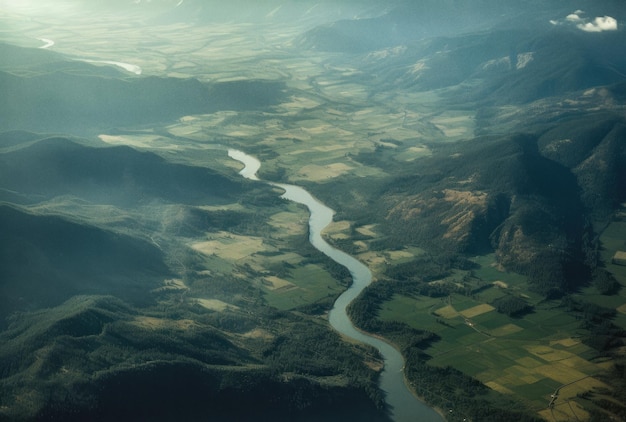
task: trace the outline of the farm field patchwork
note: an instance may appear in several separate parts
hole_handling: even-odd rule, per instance
[[[424,329],[437,333],[441,338],[426,351],[431,357],[430,364],[442,367],[451,366],[475,377],[495,391],[521,399],[547,420],[562,421],[589,416],[580,403],[582,393],[591,391],[600,392],[610,387],[600,378],[612,365],[609,361],[592,359],[597,353],[580,341],[583,334],[575,317],[558,310],[555,303],[537,303],[533,312],[520,318],[512,318],[499,313],[488,303],[482,301],[498,297],[507,289],[526,295],[531,300],[537,296],[516,286],[521,286],[521,276],[497,271],[488,255],[474,259],[482,265],[475,275],[485,281],[496,280],[490,288],[480,291],[479,300],[456,294],[443,298],[396,295],[382,305],[378,318],[384,321],[400,321],[418,329]],[[624,298],[620,296],[605,297],[585,295],[589,300],[620,309],[624,308]],[[551,409],[547,407],[557,389],[558,393]],[[607,250],[604,256],[612,256],[613,251]],[[612,236],[616,231],[610,231],[604,236]],[[620,245],[620,240],[614,242],[614,248]]]

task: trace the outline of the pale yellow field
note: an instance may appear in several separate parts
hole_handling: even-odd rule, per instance
[[[206,255],[215,255],[227,260],[238,260],[249,256],[260,251],[275,250],[275,249],[264,243],[263,239],[258,237],[248,237],[231,234],[227,232],[220,232],[217,239],[193,243],[191,246],[193,249]]]
[[[583,409],[581,407],[577,402],[569,400],[557,400],[557,401],[552,409],[545,409],[538,412],[541,417],[548,421],[556,422],[578,420],[582,421],[589,420],[590,414]]]
[[[447,319],[455,318],[459,316],[459,313],[450,305],[449,305],[442,308],[436,309],[435,313],[440,316]]]
[[[490,381],[486,383],[485,384],[485,385],[493,390],[503,394],[513,394],[515,393],[511,390],[501,385],[494,381]]]
[[[494,281],[493,284],[495,286],[502,289],[506,289],[508,288],[508,284],[502,281],[498,280],[496,281]]]
[[[544,363],[530,357],[526,357],[515,360],[517,361],[515,362],[526,368],[536,368],[541,366],[545,364]]]
[[[441,130],[446,137],[453,138],[463,137],[464,136],[469,137],[473,136],[474,126],[473,116],[467,115],[462,116],[446,117],[435,118],[431,120],[434,125],[440,130]]]
[[[266,330],[259,328],[255,328],[250,331],[243,334],[242,336],[248,338],[271,340],[275,338],[275,336],[271,333]]]
[[[387,260],[384,255],[379,254],[381,253],[368,251],[369,252],[360,253],[357,258],[361,261],[367,264],[370,268],[374,268],[381,265],[385,264]]]
[[[323,234],[331,237],[335,237],[339,234],[347,237],[347,232],[349,231],[351,224],[348,220],[342,220],[340,221],[333,221],[323,230]]]
[[[481,304],[474,307],[465,310],[460,312],[464,317],[468,318],[472,318],[494,310],[496,309],[492,306],[488,304]]]
[[[599,372],[600,368],[595,364],[576,355],[567,358],[559,361],[559,363],[568,367],[587,372],[592,373]]]
[[[407,250],[399,250],[395,251],[389,251],[385,253],[388,257],[390,261],[394,261],[403,260],[414,257],[415,255],[411,252]]]
[[[196,322],[188,319],[174,320],[144,316],[137,316],[131,323],[141,328],[146,329],[155,330],[169,328],[173,328],[181,330],[186,330],[196,325]]]
[[[274,290],[290,288],[297,288],[294,284],[284,279],[274,276],[268,276],[263,279],[267,282],[262,285],[270,290]]]
[[[157,292],[164,292],[169,291],[167,292],[178,291],[185,291],[189,289],[187,285],[185,284],[183,280],[179,279],[169,279],[164,281],[162,287],[157,288],[152,291]]]
[[[269,221],[269,224],[280,233],[286,235],[292,235],[301,234],[306,231],[307,218],[304,213],[284,212],[272,215]]]
[[[559,396],[565,398],[575,398],[577,394],[583,393],[588,391],[592,391],[595,389],[605,389],[610,387],[603,382],[595,378],[591,377],[588,377],[583,379],[578,380],[572,384],[565,386],[559,390]]]
[[[538,367],[533,369],[533,372],[552,379],[562,384],[570,383],[583,378],[587,375],[574,369],[561,364],[557,362],[552,362],[552,363]]]
[[[296,174],[295,179],[304,178],[313,181],[319,181],[331,178],[334,178],[350,172],[353,168],[343,163],[335,163],[322,166],[314,164],[303,166]]]
[[[565,351],[554,349],[548,346],[526,346],[525,348],[532,354],[548,362],[552,362],[559,361],[570,358],[574,355],[572,353]]]
[[[514,324],[509,324],[502,326],[490,331],[489,333],[495,337],[499,337],[508,335],[521,331],[523,331],[523,328],[518,326]]]
[[[216,299],[192,298],[198,304],[207,309],[219,312],[224,312],[222,311],[229,310],[238,309],[238,307]]]
[[[134,147],[139,148],[153,148],[157,146],[156,143],[160,137],[156,135],[132,135],[116,136],[110,135],[102,134],[97,136],[104,142],[110,145],[125,145]],[[176,145],[172,145],[171,148],[176,150]]]

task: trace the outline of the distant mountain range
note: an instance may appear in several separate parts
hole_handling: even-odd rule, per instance
[[[361,19],[345,19],[318,26],[302,34],[297,41],[299,47],[327,51],[336,51],[350,54],[367,52],[400,45],[409,45],[417,41],[442,37],[452,37],[485,31],[532,30],[562,20],[569,14],[581,9],[591,16],[611,14],[616,19],[623,18],[623,4],[617,0],[606,0],[600,1],[582,0],[571,2],[533,0],[524,2],[487,0],[466,1],[460,0],[426,0],[418,2],[404,0],[386,3],[387,9],[379,15]]]
[[[0,130],[26,130],[71,133],[76,134],[92,134],[129,125],[138,125],[175,120],[186,115],[207,113],[219,110],[243,110],[258,109],[276,104],[283,94],[284,85],[278,82],[258,81],[239,81],[208,85],[193,79],[161,78],[157,77],[133,77],[106,66],[98,66],[69,59],[59,54],[39,49],[28,49],[0,44],[0,52],[6,60],[0,66],[0,89],[4,94],[0,100],[0,115],[4,116],[0,124]]]

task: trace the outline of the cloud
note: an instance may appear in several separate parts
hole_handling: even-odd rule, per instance
[[[573,13],[571,14],[570,14],[565,18],[567,21],[574,22],[578,22],[582,21],[582,19],[577,13]]]
[[[577,28],[587,32],[598,32],[616,30],[618,29],[617,20],[609,16],[605,16],[603,17],[596,17],[593,22],[581,23],[577,25]]]
[[[568,15],[564,19],[556,20],[550,20],[551,25],[574,25],[579,29],[586,32],[595,32],[612,31],[618,29],[618,24],[616,19],[610,16],[597,17],[592,21],[590,21],[584,17],[584,11],[580,10],[576,10],[576,11]]]

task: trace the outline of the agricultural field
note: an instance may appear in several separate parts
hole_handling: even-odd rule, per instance
[[[431,331],[441,336],[426,352],[432,357],[430,364],[442,367],[450,366],[476,378],[493,390],[523,401],[545,419],[553,421],[582,420],[590,416],[581,403],[583,393],[608,391],[609,386],[600,378],[613,364],[610,359],[597,359],[597,352],[580,341],[584,333],[577,318],[564,312],[557,301],[545,301],[532,292],[524,291],[523,276],[499,271],[493,263],[493,256],[480,256],[474,260],[482,266],[473,273],[482,285],[491,284],[470,297],[456,293],[444,298],[396,295],[380,307],[379,318],[384,321],[400,321],[414,328]],[[625,223],[613,223],[603,232],[602,243],[606,248],[603,252],[608,267],[623,285],[626,280],[624,268],[610,263],[610,257],[625,243],[620,231],[626,227]],[[532,312],[521,317],[511,317],[497,312],[489,303],[511,291],[522,295],[535,305]],[[601,296],[591,286],[580,293],[586,300],[614,308],[619,312],[614,322],[624,328],[626,300],[622,293],[618,296]]]

